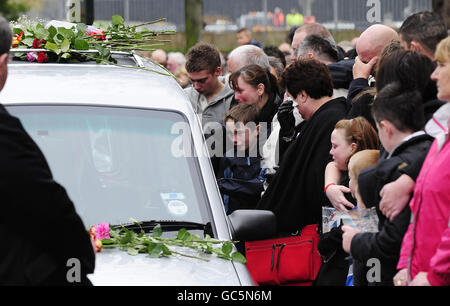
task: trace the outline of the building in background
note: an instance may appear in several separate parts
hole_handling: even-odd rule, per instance
[[[350,28],[358,30],[363,30],[372,24],[367,19],[367,12],[370,8],[365,0],[239,0],[229,0],[225,1],[209,0],[203,0],[203,10],[206,30],[217,31],[234,31],[238,28],[245,27],[258,30],[266,23],[270,31],[280,27],[274,25],[273,16],[276,8],[287,14],[291,9],[295,9],[304,16],[304,22],[314,21],[325,24],[329,28],[335,27],[336,21],[344,28]],[[94,6],[95,20],[100,21],[110,21],[113,14],[120,14],[127,22],[140,22],[158,19],[165,16],[168,20],[164,27],[184,31],[185,22],[184,18],[184,0],[95,0]],[[424,10],[432,10],[432,0],[380,0],[381,22],[390,23],[402,22],[409,14]],[[43,4],[40,11],[34,10],[29,13],[33,16],[48,19],[65,19],[66,11],[66,0],[42,0]],[[266,2],[268,14],[264,14],[263,2]],[[336,1],[336,6],[331,4]]]

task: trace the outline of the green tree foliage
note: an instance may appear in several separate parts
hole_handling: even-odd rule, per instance
[[[200,40],[201,36],[201,32],[203,25],[203,0],[185,0],[185,14],[186,50],[187,50],[194,45]]]
[[[5,0],[1,0],[0,3],[0,14],[2,14],[7,20],[11,21],[16,20],[24,13],[30,9],[28,8],[30,8],[26,2],[19,1]]]

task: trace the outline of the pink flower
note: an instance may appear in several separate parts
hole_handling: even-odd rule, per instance
[[[103,223],[98,224],[95,228],[95,237],[100,240],[106,239],[110,239],[109,231],[110,231],[108,223],[103,222]]]
[[[28,52],[27,55],[27,60],[30,62],[34,62],[38,57],[36,53],[34,52]]]

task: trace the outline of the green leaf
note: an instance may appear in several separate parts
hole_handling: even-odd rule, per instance
[[[34,39],[32,37],[28,37],[24,39],[21,42],[27,46],[30,47],[32,47]]]
[[[193,234],[190,236],[190,240],[193,241],[203,241],[203,239],[199,236],[195,234]]]
[[[102,46],[98,44],[96,44],[92,47],[96,50],[98,50],[100,55],[104,54],[105,50],[106,49]]]
[[[62,34],[58,33],[54,36],[54,38],[55,42],[59,41],[62,42],[65,38]]]
[[[115,241],[111,239],[105,239],[101,240],[102,244],[107,245],[111,244],[115,244]]]
[[[221,253],[217,254],[218,257],[226,260],[231,260],[231,257],[228,255]]]
[[[54,26],[50,26],[48,30],[49,35],[49,39],[51,39],[57,34],[57,30]]]
[[[36,39],[37,38],[42,39],[46,39],[47,41],[48,37],[48,33],[49,34],[47,30],[43,28],[37,28],[35,32]]]
[[[69,53],[64,53],[61,57],[65,59],[69,59],[71,56],[71,54]]]
[[[65,38],[61,45],[61,51],[65,53],[69,51],[70,49],[70,41],[66,38]]]
[[[21,35],[19,34],[22,32],[24,31],[20,28],[14,28],[13,30],[13,34]]]
[[[123,245],[128,243],[132,241],[133,235],[133,233],[131,231],[127,230],[125,236],[120,239],[120,244]]]
[[[77,32],[76,36],[80,36],[84,35],[84,33],[86,30],[86,24],[82,23],[78,23],[80,24],[77,24],[76,28]]]
[[[185,241],[189,238],[191,234],[184,228],[183,228],[179,230],[177,235],[177,239],[184,241]]]
[[[236,262],[238,262],[244,264],[248,261],[246,260],[245,256],[238,252],[234,252],[232,255],[232,260]]]
[[[229,256],[231,254],[232,250],[232,246],[233,246],[231,242],[227,241],[223,243],[222,248],[222,252],[225,254]]]
[[[75,40],[74,49],[79,50],[89,50],[89,45],[85,40],[79,39],[77,39]]]
[[[63,27],[59,27],[58,29],[58,33],[59,33],[65,37],[63,38],[66,38],[71,39],[74,35],[74,33],[72,29],[67,29]]]
[[[124,25],[124,19],[119,15],[113,15],[112,18],[112,24],[114,27]]]
[[[153,229],[152,237],[161,237],[162,233],[162,229],[160,224],[157,224]]]
[[[44,48],[53,52],[57,54],[58,56],[61,52],[61,48],[60,50],[59,47],[55,44],[51,42],[46,42],[45,46],[44,47]]]
[[[155,258],[160,257],[162,251],[162,244],[152,243],[150,243],[147,249],[150,257]]]
[[[207,245],[205,251],[206,253],[211,254],[213,253],[213,247],[209,245]]]
[[[132,247],[130,247],[127,249],[127,253],[132,256],[134,256],[138,255],[139,251]]]
[[[172,253],[168,247],[166,245],[162,244],[162,249],[163,255],[167,255],[167,256],[172,254]]]

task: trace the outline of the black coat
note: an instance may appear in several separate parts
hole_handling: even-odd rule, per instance
[[[261,192],[264,190],[263,185],[264,182],[263,173],[261,169],[261,159],[259,156],[255,157],[243,157],[229,156],[230,151],[226,156],[221,159],[218,178],[217,182],[225,205],[227,214],[231,214],[234,210],[241,209],[254,209],[256,206],[261,196]]]
[[[377,129],[376,124],[371,112],[371,107],[374,100],[374,96],[369,93],[365,93],[367,94],[364,94],[353,102],[351,106],[350,110],[347,116],[348,119],[352,119],[357,117],[360,116],[364,117],[372,126],[376,131]]]
[[[333,87],[337,89],[341,88],[348,89],[353,79],[353,73],[352,71],[354,63],[354,59],[345,59],[328,65],[332,79]]]
[[[323,261],[315,280],[313,284],[315,286],[345,286],[349,270],[349,261],[347,260],[348,254],[342,249],[342,237],[343,233],[340,225],[339,227],[331,229],[330,232],[321,235],[318,244],[318,249]]]
[[[403,174],[402,169],[408,165],[413,164],[422,165],[433,140],[431,136],[425,134],[413,138],[403,143],[396,148],[390,159],[386,159],[387,152],[381,154],[377,166],[361,171],[358,180],[359,189],[364,203],[369,207],[375,205],[379,221],[379,233],[361,233],[354,236],[351,246],[351,253],[354,259],[362,263],[364,268],[369,259],[374,258],[379,259],[381,264],[381,283],[368,283],[371,285],[393,285],[393,278],[397,272],[396,267],[399,258],[402,241],[410,222],[411,211],[408,205],[402,210],[400,214],[391,221],[382,214],[379,208],[380,197],[379,193],[382,187],[386,184],[395,181]]]
[[[312,117],[303,123],[299,135],[292,143],[284,154],[278,170],[258,204],[257,208],[273,211],[277,218],[278,230],[279,234],[286,234],[294,232],[309,224],[321,223],[322,207],[330,204],[323,191],[324,183],[324,174],[326,166],[330,159],[329,153],[331,146],[330,137],[336,123],[346,116],[346,98],[337,98],[326,103],[316,111]]]
[[[95,257],[88,233],[76,211],[64,188],[54,181],[46,160],[39,148],[26,132],[18,119],[12,116],[0,104],[0,191],[2,195],[2,212],[0,216],[0,235],[2,242],[0,257],[0,284],[9,285],[70,285],[66,276],[70,269],[77,266],[68,264],[68,259],[75,258],[80,261],[81,275],[81,284],[91,284],[85,275],[94,272]]]

